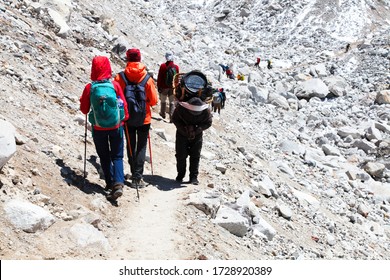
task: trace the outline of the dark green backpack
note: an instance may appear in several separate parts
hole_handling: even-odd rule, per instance
[[[172,87],[173,84],[173,80],[174,78],[177,73],[176,68],[174,66],[170,66],[167,68],[166,75],[166,79],[165,81],[166,85]]]
[[[120,121],[124,119],[124,112],[123,103],[118,102],[118,98],[116,92],[112,83],[108,80],[103,80],[91,83],[90,99],[91,107],[88,117],[91,124],[104,128],[112,128],[118,125]]]

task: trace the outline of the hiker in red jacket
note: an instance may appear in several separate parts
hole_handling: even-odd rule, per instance
[[[256,62],[254,65],[255,67],[260,68],[260,64],[259,66],[260,62],[260,57],[257,57]]]
[[[231,69],[227,69],[226,72],[227,77],[231,79],[235,79],[235,77],[232,70]]]
[[[166,61],[160,65],[157,81],[157,85],[161,104],[160,105],[160,116],[165,119],[166,115],[166,105],[167,98],[169,101],[169,112],[170,122],[172,122],[171,119],[174,109],[175,103],[174,105],[173,83],[173,79],[175,74],[179,73],[179,66],[173,62],[174,58],[173,54],[170,51],[165,54]]]
[[[97,153],[100,159],[100,164],[103,171],[106,185],[106,190],[112,190],[108,197],[115,200],[122,195],[124,183],[124,167],[123,162],[124,150],[123,127],[124,123],[129,117],[126,99],[125,98],[121,86],[115,81],[111,81],[117,96],[123,103],[124,115],[124,119],[112,127],[106,128],[97,125],[93,125],[92,130],[93,139]],[[111,74],[112,72],[110,63],[108,58],[103,56],[97,56],[92,59],[91,76],[91,81],[95,84],[110,82]],[[91,90],[92,84],[88,83],[85,87],[80,98],[80,109],[83,114],[88,114],[91,108]]]

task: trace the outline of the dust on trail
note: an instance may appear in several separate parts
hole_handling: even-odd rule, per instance
[[[160,147],[165,145],[163,140],[156,137],[155,133],[151,130],[153,169],[153,175],[151,175],[151,168],[150,163],[145,162],[144,181],[151,184],[146,187],[138,190],[140,198],[138,202],[136,189],[127,186],[124,190],[124,195],[118,199],[118,204],[116,216],[118,220],[115,223],[116,230],[111,233],[108,237],[112,248],[108,259],[158,260],[173,260],[187,258],[178,251],[178,244],[182,244],[185,240],[179,232],[180,223],[178,220],[178,215],[183,202],[183,198],[186,194],[191,189],[190,185],[181,185],[175,181],[176,173],[176,165],[173,146],[167,147]],[[161,121],[156,123],[153,128],[163,128],[169,137],[174,137],[175,129],[174,125]],[[149,147],[146,155],[149,156]]]

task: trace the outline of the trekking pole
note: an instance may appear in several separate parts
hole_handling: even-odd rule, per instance
[[[124,124],[125,128],[126,137],[127,141],[126,140],[128,148],[131,159],[129,160],[130,166],[130,172],[131,172],[133,161],[133,157],[132,153],[130,139],[127,125],[126,123]],[[138,184],[136,184],[137,198],[139,202],[140,200]]]
[[[153,176],[153,171],[152,156],[152,150],[151,146],[150,133],[148,133],[149,150],[150,157],[151,171],[151,172]]]
[[[86,158],[87,142],[87,113],[85,116],[85,126],[84,143],[85,143],[84,148],[85,148],[84,151],[84,179],[83,186],[85,189],[86,185]]]

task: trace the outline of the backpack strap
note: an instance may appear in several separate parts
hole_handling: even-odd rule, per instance
[[[139,84],[143,87],[145,87],[146,84],[150,77],[149,73],[147,73],[143,79]]]
[[[140,85],[144,88],[147,82],[151,76],[150,76],[148,72],[143,79],[139,84]],[[127,86],[129,84],[135,84],[137,83],[133,83],[129,82],[126,76],[122,70],[119,74],[122,78],[126,85]]]
[[[127,86],[129,83],[127,78],[123,71],[122,70],[119,74],[124,82],[125,82],[125,86]]]

